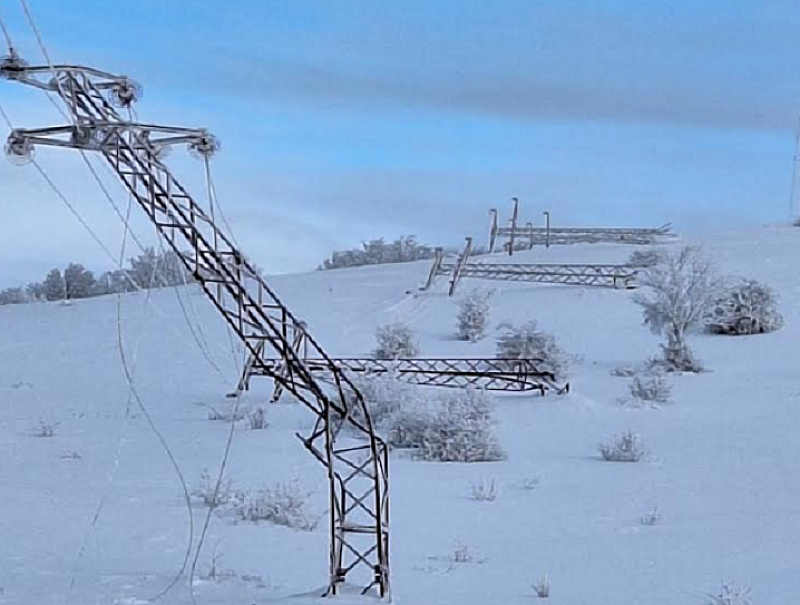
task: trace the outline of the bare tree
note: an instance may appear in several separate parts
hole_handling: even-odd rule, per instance
[[[687,245],[676,252],[664,255],[662,263],[646,269],[640,275],[640,284],[650,289],[649,294],[636,294],[633,300],[643,308],[644,322],[654,334],[663,335],[667,341],[662,345],[663,359],[658,362],[668,371],[682,371],[697,372],[702,370],[701,365],[695,360],[687,342],[687,335],[700,324],[719,295],[721,282],[714,272],[712,264],[704,255],[701,248]]]

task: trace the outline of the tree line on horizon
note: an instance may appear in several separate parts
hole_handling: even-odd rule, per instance
[[[171,250],[157,251],[152,247],[148,247],[138,256],[130,258],[128,268],[103,272],[97,276],[80,263],[69,263],[63,271],[59,268],[52,268],[41,282],[32,282],[23,287],[13,287],[0,291],[0,305],[81,299],[153,288],[176,285],[183,285],[194,280],[190,273],[186,270],[177,253]]]

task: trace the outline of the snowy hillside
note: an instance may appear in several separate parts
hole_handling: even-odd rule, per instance
[[[274,277],[269,282],[332,356],[367,356],[374,347],[375,326],[400,319],[417,330],[423,356],[494,357],[494,329],[499,322],[535,319],[572,356],[571,395],[541,397],[516,394],[493,396],[506,461],[469,464],[422,462],[396,450],[391,459],[392,583],[395,603],[410,605],[531,603],[536,597],[532,584],[548,574],[553,605],[702,605],[725,581],[752,588],[752,605],[800,604],[800,229],[767,227],[698,237],[723,274],[757,278],[777,290],[786,325],[775,333],[735,338],[702,334],[693,337],[693,348],[710,372],[667,377],[674,389],[674,404],[636,409],[620,405],[631,379],[610,375],[614,367],[638,363],[657,353],[659,340],[646,329],[630,292],[569,286],[462,282],[462,292],[479,285],[492,288],[490,336],[476,344],[455,340],[456,303],[444,294],[444,279],[430,292],[416,292],[428,273],[428,261]],[[46,303],[0,307],[0,604],[144,603],[167,586],[183,562],[190,528],[181,486],[161,444],[130,393],[119,359],[117,297],[102,297],[65,305]],[[324,602],[315,596],[327,581],[326,485],[323,470],[294,437],[309,428],[313,418],[304,408],[285,402],[268,407],[267,430],[235,430],[227,474],[236,490],[295,480],[312,493],[310,507],[323,521],[312,532],[241,522],[225,514],[214,514],[199,563],[193,593],[198,604]],[[236,384],[242,349],[235,356],[222,320],[196,287],[179,289],[189,324],[173,289],[123,296],[120,327],[138,395],[171,449],[190,489],[197,487],[203,470],[218,471],[228,433],[228,423],[207,419],[211,408],[223,413],[232,403],[224,396]],[[519,262],[623,262],[632,249],[623,245],[558,246],[519,254]],[[629,429],[638,431],[651,453],[639,464],[605,463],[598,456],[597,444]],[[241,405],[261,403],[271,390],[268,380],[256,378]],[[183,577],[161,603],[192,603],[187,579]],[[494,502],[472,499],[473,486],[494,481],[500,492]],[[193,534],[200,533],[207,509],[193,498]],[[35,436],[42,421],[55,429],[52,437]],[[328,602],[376,602],[344,595]],[[655,508],[654,526],[641,522]],[[217,578],[209,577],[215,550]]]

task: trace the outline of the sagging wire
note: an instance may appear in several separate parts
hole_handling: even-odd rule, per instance
[[[153,598],[154,601],[163,596],[176,585],[185,572],[192,551],[194,535],[194,520],[190,494],[185,478],[175,456],[166,440],[154,421],[135,386],[124,348],[121,324],[118,320],[118,348],[123,369],[129,389],[142,415],[146,420],[151,430],[156,436],[172,465],[182,489],[187,511],[189,527],[189,539],[183,562],[178,574],[165,589]],[[121,264],[108,248],[37,161],[32,159],[33,165],[50,188],[84,228],[90,236],[110,259],[115,263]],[[15,129],[5,109],[0,104],[0,112],[11,130]],[[133,285],[135,289],[141,291],[142,287],[125,271],[123,276]],[[128,229],[128,224],[126,220],[126,234]]]

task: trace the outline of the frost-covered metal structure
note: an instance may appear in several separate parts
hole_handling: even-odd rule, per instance
[[[349,375],[364,376],[390,375],[405,382],[425,386],[456,388],[479,388],[493,391],[514,392],[537,392],[543,396],[549,391],[560,394],[568,391],[568,385],[558,383],[554,374],[540,369],[541,361],[533,359],[456,358],[405,358],[391,359],[357,358],[332,358],[333,363],[343,372]],[[293,380],[291,369],[280,359],[265,357],[263,349],[258,356],[251,356],[246,364],[236,390],[231,396],[236,396],[249,389],[251,379],[255,376],[273,377],[277,372],[283,375],[283,381],[275,381],[271,401],[275,402],[279,400],[284,390],[284,382]],[[304,361],[308,369],[318,375],[320,380],[329,382],[335,379],[325,360],[305,356]],[[298,349],[307,353],[300,343]]]
[[[187,145],[192,153],[206,160],[220,147],[217,139],[205,130],[137,123],[122,116],[118,109],[128,109],[140,96],[140,87],[129,78],[78,65],[30,66],[13,53],[0,62],[0,76],[60,96],[67,108],[70,124],[44,128],[12,130],[5,147],[10,158],[20,163],[30,159],[37,146],[62,147],[96,153],[104,159],[185,266],[250,353],[256,355],[269,348],[279,361],[260,369],[315,414],[316,421],[310,434],[300,438],[307,449],[325,466],[329,480],[330,512],[329,593],[335,593],[354,570],[365,570],[364,593],[373,588],[383,597],[389,594],[389,543],[388,452],[386,443],[374,432],[366,405],[356,387],[279,298],[215,221],[176,179],[163,160],[163,150],[176,144]],[[302,333],[304,350],[317,361],[312,369],[297,347],[297,335]],[[325,384],[316,377],[320,367],[328,377]]]
[[[535,227],[530,221],[522,225],[519,220],[519,200],[512,197],[512,213],[507,226],[500,226],[497,209],[490,209],[490,224],[488,250],[491,254],[496,250],[499,240],[505,240],[500,247],[511,256],[516,250],[530,249],[538,245],[563,245],[583,243],[608,243],[642,245],[654,244],[665,238],[672,236],[671,225],[666,224],[656,228],[617,228],[595,227],[551,227],[550,222],[550,213],[546,211],[547,223],[544,227]]]
[[[453,296],[462,278],[469,278],[500,281],[547,283],[584,286],[607,287],[618,289],[636,289],[636,268],[623,264],[551,264],[470,262],[471,238],[467,238],[467,242],[463,251],[454,261],[447,261],[441,248],[437,249],[426,283],[421,289],[426,290],[432,286],[438,276],[449,276],[448,296]]]

